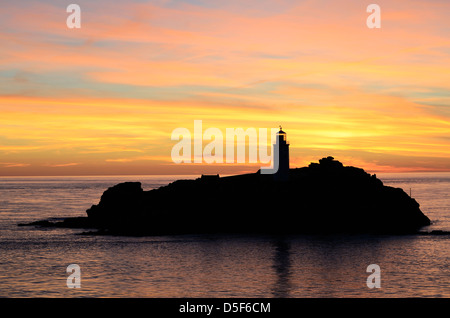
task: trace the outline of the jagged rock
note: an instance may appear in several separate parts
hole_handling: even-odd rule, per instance
[[[140,182],[125,182],[109,188],[104,192],[98,205],[94,205],[86,211],[88,216],[92,223],[103,228],[111,227],[116,225],[125,226],[129,223],[134,223],[135,218],[142,209],[143,190]]]
[[[71,217],[61,220],[41,220],[28,223],[21,223],[17,226],[31,226],[46,227],[73,228],[97,228],[93,223],[92,225],[92,220],[87,217]]]
[[[411,198],[401,189],[385,186],[375,175],[371,175],[359,168],[344,166],[332,157],[326,157],[304,168],[290,169],[288,182],[275,182],[272,175],[263,175],[258,173],[225,177],[204,177],[193,180],[179,180],[158,189],[143,191],[140,183],[122,183],[108,189],[102,196],[99,204],[87,209],[88,219],[99,228],[110,233],[139,235],[197,233],[335,233],[339,232],[352,233],[384,233],[399,234],[416,232],[422,227],[430,224],[430,220],[421,211],[417,202]]]

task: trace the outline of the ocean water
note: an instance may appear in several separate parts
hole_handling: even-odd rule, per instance
[[[0,297],[450,297],[450,277],[449,262],[450,235],[422,235],[393,236],[379,235],[290,236],[284,237],[233,235],[196,235],[141,237],[97,236],[78,235],[83,230],[51,228],[18,227],[17,224],[43,219],[86,215],[85,210],[98,202],[103,191],[110,186],[125,181],[141,181],[145,190],[159,187],[179,178],[189,179],[196,176],[112,176],[108,177],[0,177]],[[434,223],[423,231],[440,230],[450,231],[450,173],[407,173],[403,174],[378,174],[384,184],[402,188],[419,202],[422,210]],[[81,288],[68,288],[66,268],[71,264],[79,264],[81,272]],[[371,263],[381,267],[381,288],[368,289],[366,281],[369,274],[366,270]]]

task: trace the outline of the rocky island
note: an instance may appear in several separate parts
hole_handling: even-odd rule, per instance
[[[137,235],[191,234],[214,233],[314,234],[343,233],[371,233],[398,234],[415,233],[422,227],[430,224],[429,218],[422,213],[416,200],[410,197],[401,189],[383,185],[381,180],[359,168],[344,165],[332,157],[326,157],[304,168],[289,169],[289,176],[288,180],[278,181],[271,175],[257,173],[223,177],[216,175],[203,176],[194,180],[179,180],[162,187],[144,192],[139,182],[127,182],[115,185],[104,192],[99,203],[86,210],[87,218],[69,218],[61,222],[39,221],[33,225],[95,228],[102,234]]]
[[[313,234],[348,233],[373,233],[394,234],[417,233],[421,227],[430,225],[430,219],[422,213],[417,202],[405,193],[402,189],[384,186],[381,180],[359,168],[344,165],[330,156],[320,159],[318,163],[311,163],[308,167],[289,169],[289,144],[286,139],[286,134],[280,127],[274,148],[278,156],[274,156],[274,164],[277,168],[275,174],[254,173],[222,177],[218,175],[204,175],[194,180],[179,180],[162,187],[144,192],[140,182],[127,182],[116,185],[106,190],[101,197],[100,202],[87,210],[87,217],[69,218],[59,222],[45,220],[26,224],[31,225],[96,229],[98,234],[138,235],[193,234],[216,233]]]

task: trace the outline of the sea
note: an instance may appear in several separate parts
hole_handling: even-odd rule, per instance
[[[86,216],[86,209],[97,203],[105,189],[121,182],[140,181],[145,191],[157,188],[178,179],[193,179],[199,176],[78,176],[74,177],[0,177],[0,297],[58,297],[185,298],[207,297],[212,298],[303,298],[450,297],[450,235],[291,235],[287,236],[253,235],[185,235],[134,237],[85,235],[82,229],[19,227],[18,223],[26,223],[44,219],[59,220],[67,217]],[[434,230],[450,231],[450,173],[387,173],[376,175],[386,185],[402,188],[420,203],[421,209],[432,220],[432,225],[421,230],[428,233]],[[73,264],[79,265],[79,288],[69,288],[68,279],[73,283],[68,267]],[[379,266],[379,274],[375,279],[368,267],[374,264]],[[211,211],[211,222],[221,222],[214,218],[214,208],[204,206]],[[194,206],[202,207],[200,192]]]

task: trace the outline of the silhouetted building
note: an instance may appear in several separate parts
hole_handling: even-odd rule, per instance
[[[285,181],[289,179],[289,144],[286,138],[286,133],[282,129],[280,125],[280,130],[276,136],[276,144],[274,144],[274,151],[278,151],[278,171],[274,175],[275,180],[280,181]],[[274,167],[277,163],[276,161],[277,157],[274,155]]]
[[[201,176],[201,180],[208,182],[213,182],[219,180],[220,177],[219,174],[213,175],[208,175],[202,174]]]

